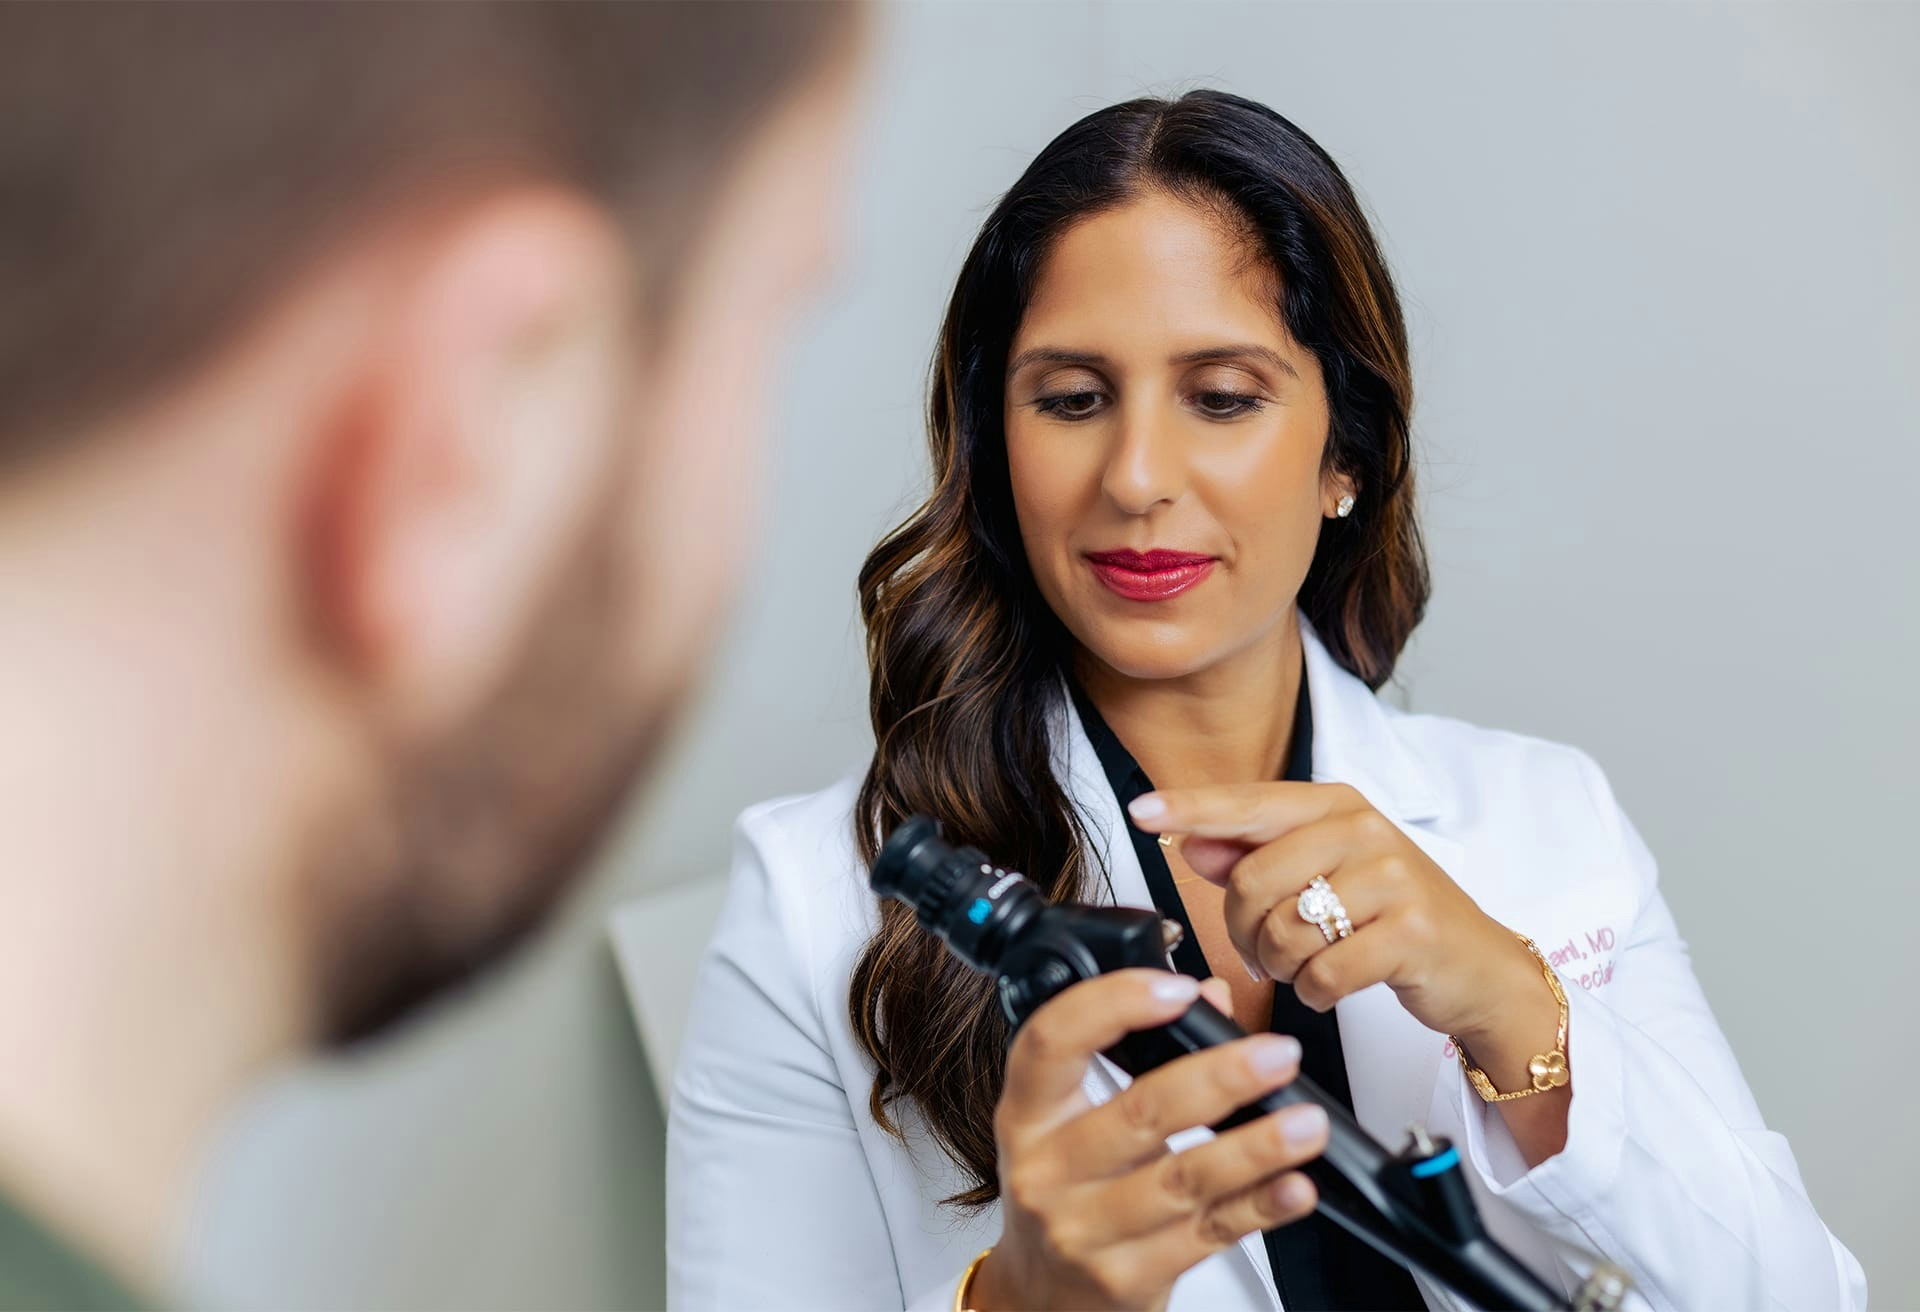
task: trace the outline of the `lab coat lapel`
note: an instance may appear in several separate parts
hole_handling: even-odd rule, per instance
[[[1385,708],[1365,684],[1338,665],[1303,618],[1302,627],[1314,727],[1314,780],[1352,785],[1452,877],[1462,883],[1463,847],[1438,829],[1444,810],[1428,771],[1400,739]],[[1376,984],[1336,1003],[1344,1056],[1359,1123],[1392,1148],[1403,1143],[1410,1123],[1426,1121],[1447,1040],[1409,1015],[1387,985]]]

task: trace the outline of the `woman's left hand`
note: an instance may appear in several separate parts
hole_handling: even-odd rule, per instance
[[[1322,1013],[1349,994],[1384,981],[1407,1010],[1428,1028],[1466,1040],[1497,1032],[1517,999],[1543,995],[1538,965],[1512,932],[1489,916],[1412,840],[1349,785],[1293,782],[1162,790],[1135,800],[1130,810],[1142,831],[1183,836],[1179,851],[1194,872],[1225,889],[1224,916],[1229,936],[1251,971],[1292,984],[1301,1002]],[[1317,875],[1325,877],[1344,905],[1355,932],[1332,943],[1297,911],[1297,897]]]

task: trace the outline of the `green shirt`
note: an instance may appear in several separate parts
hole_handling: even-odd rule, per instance
[[[0,1312],[90,1312],[141,1308],[141,1302],[98,1267],[89,1262],[0,1195]]]

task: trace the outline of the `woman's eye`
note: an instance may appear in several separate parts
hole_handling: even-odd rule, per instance
[[[1246,394],[1216,390],[1197,393],[1196,401],[1202,413],[1214,418],[1226,418],[1259,410],[1263,403],[1258,397]]]
[[[1068,419],[1084,418],[1092,414],[1098,407],[1101,398],[1098,392],[1082,391],[1043,397],[1035,405],[1040,413]]]

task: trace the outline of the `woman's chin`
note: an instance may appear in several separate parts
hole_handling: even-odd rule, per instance
[[[1126,635],[1116,642],[1101,634],[1101,640],[1083,643],[1087,651],[1100,665],[1125,678],[1136,680],[1173,680],[1200,673],[1214,664],[1217,658],[1212,646],[1198,641],[1190,634]]]

